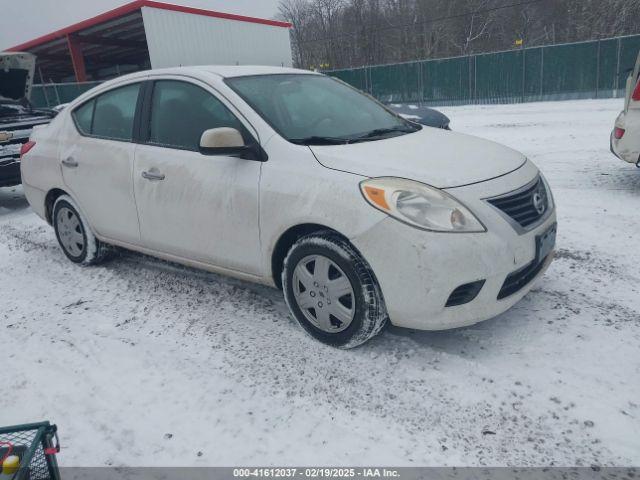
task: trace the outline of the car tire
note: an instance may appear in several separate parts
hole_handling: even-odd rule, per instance
[[[68,259],[75,263],[85,265],[93,265],[101,263],[108,258],[112,251],[112,247],[102,242],[96,238],[84,217],[79,210],[72,198],[67,195],[62,195],[56,199],[53,208],[52,221],[58,242]]]
[[[387,322],[388,317],[381,290],[370,266],[349,242],[334,232],[324,231],[302,237],[291,247],[285,259],[282,275],[282,282],[285,300],[294,317],[307,333],[316,339],[331,346],[346,349],[358,346],[380,333]]]

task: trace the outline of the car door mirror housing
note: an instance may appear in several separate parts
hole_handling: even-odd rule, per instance
[[[200,141],[200,146],[202,149],[235,148],[244,147],[245,145],[244,141],[240,132],[236,129],[228,127],[223,127],[219,128],[216,128],[205,130],[202,134]]]
[[[228,127],[222,127],[205,130],[200,138],[200,152],[205,155],[218,155],[235,156],[244,159],[262,161],[266,161],[266,154],[258,144],[246,145],[241,133],[237,129]]]

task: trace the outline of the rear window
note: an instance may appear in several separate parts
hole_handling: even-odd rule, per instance
[[[73,115],[76,125],[81,133],[88,135],[91,133],[91,126],[95,101],[92,100],[74,111]]]
[[[78,129],[82,134],[102,138],[124,141],[131,141],[133,136],[133,127],[138,97],[140,89],[140,84],[132,84],[109,91],[98,96],[74,110],[73,117]]]

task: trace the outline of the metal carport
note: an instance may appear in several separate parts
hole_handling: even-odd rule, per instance
[[[54,32],[13,47],[8,51],[25,51],[35,54],[38,58],[35,75],[36,83],[47,83],[99,81],[142,69],[203,63],[214,64],[240,64],[291,65],[291,49],[289,39],[289,23],[170,4],[148,0],[137,0],[128,4]]]

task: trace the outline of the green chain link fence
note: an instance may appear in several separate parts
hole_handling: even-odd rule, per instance
[[[100,84],[102,82],[87,82],[83,83],[57,83],[33,85],[31,95],[31,103],[37,107],[52,107],[69,102],[73,100],[83,93]]]
[[[640,35],[586,42],[555,45],[476,55],[329,71],[325,72],[342,80],[386,102],[412,102],[428,104],[451,105],[477,103],[505,103],[588,98],[608,98],[622,96],[628,69],[633,67],[640,48]],[[70,101],[101,82],[33,85],[31,103],[41,107],[58,105]]]
[[[428,104],[450,105],[480,103],[510,103],[551,100],[618,97],[623,94],[628,69],[633,67],[640,48],[640,35],[586,42],[527,48],[503,52],[490,53],[443,59],[430,60],[329,71],[325,72],[342,80],[368,93],[385,102],[414,102]]]

